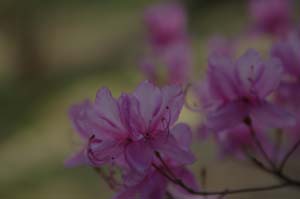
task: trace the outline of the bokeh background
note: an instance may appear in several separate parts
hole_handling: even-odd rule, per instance
[[[80,142],[74,133],[67,116],[67,111],[69,106],[86,98],[94,98],[97,89],[103,86],[108,86],[116,97],[122,91],[132,91],[137,84],[143,80],[138,64],[144,48],[144,28],[141,21],[144,8],[158,1],[151,0],[45,0],[0,0],[0,164],[0,199],[64,199],[109,198],[112,194],[109,189],[90,168],[65,169],[63,160],[80,147]],[[194,55],[195,78],[199,78],[206,61],[206,41],[212,34],[223,34],[233,36],[244,30],[248,21],[246,1],[240,0],[188,0],[184,2],[189,14],[189,26]],[[274,180],[251,167],[232,160],[217,160],[215,147],[212,142],[196,144],[194,148],[199,158],[194,168],[197,176],[203,167],[207,168],[207,188],[218,189],[269,184]],[[236,199],[259,198],[283,198],[300,199],[300,192],[288,189],[278,191],[227,197]],[[260,41],[246,41],[241,47],[241,51],[247,47],[255,47],[265,53],[270,41],[264,39]],[[193,125],[200,119],[185,109],[180,119]],[[300,177],[300,161],[293,160],[289,169],[293,175]]]

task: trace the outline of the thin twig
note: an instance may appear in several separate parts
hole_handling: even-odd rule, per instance
[[[169,167],[165,161],[163,159],[158,151],[155,151],[155,154],[158,158],[162,164],[165,168],[165,169],[172,177],[173,178],[174,178],[175,180],[176,176],[173,172]]]
[[[247,188],[239,189],[234,189],[232,190],[228,189],[221,191],[197,191],[193,189],[187,185],[180,179],[176,178],[176,176],[170,176],[170,173],[166,173],[164,169],[160,167],[155,164],[152,164],[153,167],[165,177],[173,183],[179,186],[184,189],[189,193],[195,195],[209,196],[210,195],[223,195],[221,196],[230,195],[243,193],[254,192],[269,191],[271,190],[284,188],[288,186],[290,184],[286,182],[285,182],[278,184],[266,186],[258,187]],[[165,166],[164,163],[162,166],[166,167]]]
[[[273,174],[274,172],[273,170],[266,167],[263,163],[264,162],[262,162],[256,158],[257,157],[251,155],[248,151],[245,151],[245,155],[249,158],[249,160],[253,163],[258,167],[268,173]]]
[[[276,169],[276,167],[273,162],[270,158],[267,153],[264,149],[263,145],[262,144],[258,138],[252,124],[252,121],[250,117],[247,117],[244,122],[248,127],[250,131],[251,137],[252,135],[253,140],[258,148],[260,152],[264,158],[273,169]]]
[[[291,149],[285,156],[282,161],[279,167],[280,168],[278,169],[282,171],[284,168],[289,159],[293,154],[300,146],[300,138]]]
[[[276,132],[276,138],[274,154],[273,153],[274,164],[277,165],[280,157],[280,153],[283,142],[283,136],[282,129],[278,129]]]

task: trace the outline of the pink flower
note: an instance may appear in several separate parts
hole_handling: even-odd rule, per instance
[[[148,79],[154,82],[161,82],[161,78],[166,82],[171,83],[182,84],[186,82],[189,74],[191,62],[191,49],[187,35],[186,14],[182,6],[176,3],[170,3],[168,4],[163,4],[155,5],[146,9],[144,19],[147,30],[148,45],[149,49],[142,61],[141,68]]]
[[[282,63],[284,69],[286,73],[290,76],[296,78],[294,79],[298,79],[300,76],[300,35],[295,32],[292,33],[291,32],[287,38],[287,39],[281,41],[277,43],[272,47],[271,54],[274,57],[279,58]]]
[[[270,103],[267,99],[277,88],[280,82],[282,73],[281,65],[276,59],[272,59],[265,61],[262,60],[257,52],[253,50],[249,50],[235,62],[227,56],[213,55],[209,58],[209,64],[206,78],[203,82],[198,91],[203,108],[206,113],[207,121],[207,127],[218,131],[233,127],[243,122],[246,118],[250,117],[258,126],[279,127],[286,127],[294,124],[294,118],[286,111]]]
[[[271,51],[271,55],[279,59],[282,63],[285,72],[287,77],[282,81],[276,94],[276,98],[277,102],[295,115],[297,122],[295,126],[285,129],[288,135],[292,142],[300,138],[300,134],[299,130],[300,124],[300,93],[300,59],[300,35],[293,31],[288,37],[288,38],[279,42],[274,45]]]
[[[164,158],[168,158],[180,164],[189,164],[194,161],[194,157],[191,153],[187,145],[191,143],[191,133],[188,126],[181,123],[174,125],[177,120],[183,105],[183,93],[180,87],[176,86],[168,86],[160,89],[147,82],[143,82],[132,94],[123,94],[117,99],[113,98],[109,90],[105,88],[100,89],[97,94],[94,104],[86,102],[72,107],[70,116],[76,129],[86,143],[86,147],[76,156],[75,160],[71,158],[71,165],[74,165],[87,162],[95,167],[112,162],[123,167],[127,167],[127,165],[136,172],[144,174],[148,170],[155,159],[155,151],[159,152]]]
[[[186,37],[186,27],[187,21],[185,12],[181,5],[174,3],[167,4],[161,4],[150,7],[145,11],[145,15],[144,17],[146,26],[148,30],[148,35],[151,43],[155,46],[165,46],[173,43],[183,39]]]
[[[250,11],[250,15],[252,18],[253,25],[255,30],[262,33],[265,33],[277,36],[281,36],[286,34],[289,30],[291,25],[292,11],[292,5],[290,0],[250,0],[250,4],[249,7]]]

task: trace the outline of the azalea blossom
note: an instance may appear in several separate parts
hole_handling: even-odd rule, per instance
[[[95,167],[101,166],[106,163],[113,163],[121,166],[128,165],[130,168],[139,173],[144,173],[150,168],[152,163],[155,159],[155,152],[159,152],[164,158],[169,158],[174,161],[183,165],[193,163],[194,157],[187,146],[191,141],[191,132],[189,128],[186,124],[181,123],[174,125],[177,120],[183,104],[183,92],[179,86],[167,86],[160,89],[148,82],[144,82],[131,94],[122,94],[117,100],[113,97],[108,89],[103,88],[98,91],[94,103],[86,102],[72,107],[70,113],[71,119],[77,131],[86,143],[86,145],[83,150],[68,161],[71,166],[76,164],[87,163]]]
[[[274,44],[271,50],[271,55],[274,57],[278,58],[281,62],[283,66],[284,72],[290,76],[291,77],[297,79],[300,77],[300,30],[299,33],[295,32],[291,32],[287,38],[280,41]]]
[[[166,46],[172,44],[181,40],[185,40],[186,35],[187,21],[186,14],[184,8],[180,4],[174,3],[167,3],[155,5],[150,7],[145,10],[144,20],[148,31],[148,37],[152,46]]]
[[[260,55],[254,50],[250,49],[243,55],[235,61],[227,56],[214,55],[210,56],[208,66],[206,78],[198,89],[198,94],[206,116],[206,127],[219,131],[234,127],[245,121],[248,117],[259,126],[274,127],[284,127],[294,125],[294,119],[291,114],[279,107],[271,103],[267,98],[278,88],[282,74],[282,67],[279,61],[275,59],[270,59],[265,61],[261,59]]]
[[[187,17],[184,9],[179,3],[166,3],[152,6],[146,9],[144,17],[144,22],[147,29],[147,41],[148,51],[143,58],[141,62],[141,68],[148,79],[156,83],[161,81],[161,79],[168,83],[177,83],[182,84],[186,82],[189,75],[191,63],[191,48],[187,32]]]
[[[278,90],[276,94],[276,99],[279,104],[283,106],[295,115],[297,121],[296,126],[285,129],[292,142],[300,138],[299,128],[300,126],[300,79],[299,81],[300,75],[300,34],[293,32],[284,40],[280,41],[273,46],[271,52],[271,56],[278,58],[281,62],[283,66],[286,77],[281,83]]]
[[[290,30],[292,22],[291,20],[292,16],[292,5],[291,0],[250,0],[249,7],[250,16],[252,20],[252,26],[256,32],[269,34],[275,36],[283,36]]]

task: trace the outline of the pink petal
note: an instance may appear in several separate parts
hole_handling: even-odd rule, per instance
[[[192,134],[191,130],[188,125],[187,125],[183,123],[179,123],[171,129],[171,134],[174,136],[180,147],[186,150],[189,150],[190,146],[192,143]]]
[[[177,40],[182,37],[186,30],[186,19],[185,12],[183,8],[180,4],[172,3],[163,4],[155,5],[147,9],[145,13],[145,23],[148,29],[150,39],[152,46],[165,46]]]
[[[64,164],[65,166],[70,168],[82,165],[87,163],[88,162],[86,156],[85,150],[83,150],[75,154],[66,160],[65,160]]]
[[[258,92],[258,95],[262,98],[266,97],[278,87],[281,80],[282,74],[282,66],[279,61],[280,60],[275,59],[271,59],[271,60],[265,62],[263,66],[263,71],[261,75],[260,74],[260,79],[257,81],[255,86]]]
[[[95,138],[91,140],[88,147],[88,155],[90,162],[94,165],[99,166],[105,163],[107,163],[113,161],[121,155],[123,148],[123,146],[113,140],[106,140],[102,141],[97,139],[98,138]]]
[[[193,173],[187,169],[185,168],[175,168],[175,173],[179,178],[183,180],[183,182],[194,190],[200,190],[199,187],[199,186]],[[180,187],[173,184],[172,183],[169,187],[168,191],[176,198],[191,199],[216,199],[219,197],[217,196],[212,196],[214,197],[206,196],[199,196],[191,194],[187,192],[183,189]]]
[[[110,91],[106,88],[101,88],[97,93],[95,101],[95,108],[98,115],[101,119],[102,120],[101,125],[104,129],[113,131],[118,134],[126,132],[126,130],[123,125],[120,119],[120,112],[117,101],[113,98]]]
[[[146,126],[147,126],[151,123],[152,119],[157,113],[159,110],[161,102],[161,93],[159,89],[152,84],[147,81],[146,81],[139,85],[139,86],[135,91],[133,94],[137,99],[139,103],[139,107],[140,113],[142,117],[144,120]]]
[[[241,102],[237,102],[233,101],[234,102],[229,103],[215,111],[213,111],[207,114],[207,122],[206,124],[209,129],[212,129],[216,131],[224,130],[233,127],[242,122],[245,117],[247,116],[248,110],[247,106]]]
[[[238,83],[240,95],[244,95],[246,96],[250,94],[253,87],[253,86],[257,80],[264,68],[262,66],[262,61],[259,53],[253,49],[249,49],[237,60],[236,69],[236,77],[238,81],[237,83]]]
[[[74,127],[82,138],[86,140],[90,139],[89,138],[95,130],[96,128],[95,115],[91,102],[88,100],[85,101],[79,104],[74,105],[70,108],[69,112],[69,116],[72,122]]]
[[[296,124],[295,118],[288,112],[283,109],[280,108],[265,101],[266,102],[263,102],[259,105],[254,107],[251,111],[251,116],[256,123],[261,125],[264,126],[278,128],[290,127]]]
[[[271,51],[271,55],[276,58],[280,59],[281,62],[286,72],[290,74],[291,76],[298,77],[300,74],[300,66],[299,68],[300,62],[300,53],[299,55],[300,47],[300,36],[295,33],[291,33],[288,37],[288,39],[275,44],[272,48]]]
[[[143,199],[164,199],[167,187],[167,183],[166,178],[159,173],[157,172],[153,173],[155,174],[149,176],[143,184],[143,185],[141,188],[140,198]]]
[[[184,103],[184,97],[183,92],[180,86],[172,85],[173,86],[169,86],[163,87],[161,92],[162,94],[162,102],[161,106],[159,114],[158,112],[158,117],[156,117],[156,120],[161,120],[161,118],[164,118],[169,126],[171,126],[178,118]]]
[[[130,168],[126,170],[124,168],[123,170],[123,174],[122,178],[124,183],[126,186],[131,186],[129,187],[135,186],[139,184],[143,181],[145,177],[148,173],[143,173],[137,172],[137,171]]]
[[[165,62],[165,63],[168,68],[169,74],[169,82],[173,84],[184,84],[187,80],[189,75],[191,63],[192,62],[191,53],[190,47],[187,41],[183,40],[185,41],[175,42],[171,45],[169,45],[167,49],[165,49],[163,60],[164,58]]]
[[[181,164],[192,164],[195,160],[195,156],[189,151],[181,148],[181,147],[174,137],[173,135],[169,134],[166,139],[162,138],[157,138],[156,142],[154,144],[155,150],[156,150],[165,156]]]
[[[214,54],[209,57],[209,63],[207,75],[207,79],[210,91],[212,96],[216,96],[218,99],[223,100],[228,100],[235,99],[237,94],[236,89],[234,82],[234,77],[233,73],[234,67],[233,61],[228,57],[215,54]]]
[[[153,150],[148,146],[149,145],[142,140],[140,141],[132,142],[126,147],[125,156],[128,163],[132,168],[138,172],[142,173],[150,167],[152,161],[153,155]]]

